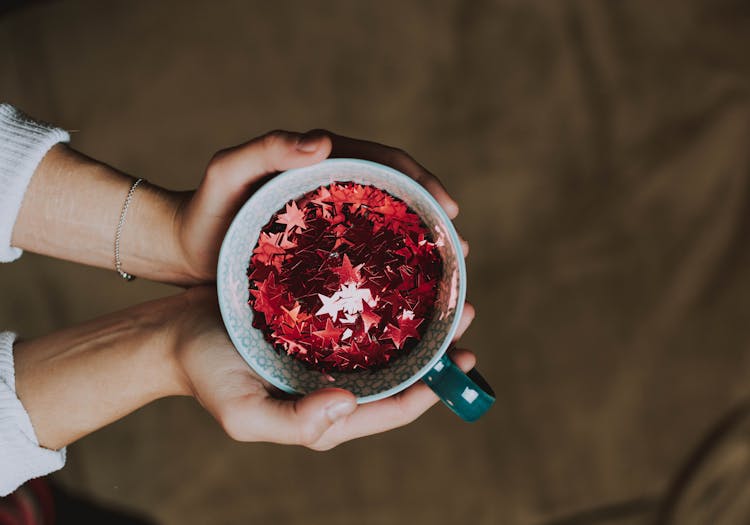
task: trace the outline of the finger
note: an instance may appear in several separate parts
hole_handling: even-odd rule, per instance
[[[377,162],[391,167],[408,175],[427,189],[443,208],[451,219],[455,218],[459,212],[458,204],[449,194],[439,179],[406,153],[400,150],[374,142],[360,140],[330,133],[333,143],[331,157],[343,157],[358,158]]]
[[[449,352],[449,356],[454,362],[463,372],[467,372],[474,368],[476,364],[477,360],[476,355],[472,352],[468,350],[464,349],[455,349]]]
[[[461,338],[467,329],[468,329],[475,317],[476,313],[475,309],[471,303],[465,302],[461,317],[459,321],[457,329],[455,334],[453,338],[453,342],[454,342]]]
[[[425,382],[420,381],[414,385],[393,397],[394,401],[397,405],[404,418],[405,424],[410,422],[416,419],[438,401],[438,397]],[[455,349],[449,352],[450,359],[463,371],[467,372],[475,366],[476,362],[476,357],[472,352],[462,349]]]
[[[450,219],[455,219],[459,212],[459,207],[457,203],[450,195],[440,180],[409,155],[399,151],[393,158],[393,163],[395,168],[409,175],[427,189],[444,209]]]
[[[420,381],[397,395],[376,402],[359,406],[355,412],[341,420],[332,427],[313,448],[324,450],[331,448],[340,443],[361,437],[383,432],[406,425],[419,417],[438,401],[438,397],[434,393],[425,383]],[[471,370],[477,361],[475,355],[469,351],[456,349],[450,352],[451,359],[465,372]]]
[[[284,444],[312,445],[337,421],[353,412],[357,408],[355,395],[345,390],[330,388],[317,391],[295,400],[286,400],[276,399],[269,396],[253,396],[246,398],[244,406],[233,407],[233,421],[223,421],[225,429],[232,437],[241,441],[266,441]]]
[[[284,131],[274,131],[243,144],[218,152],[210,163],[204,180],[196,196],[209,209],[226,209],[227,202],[243,198],[251,185],[261,180],[264,176],[289,169],[297,168],[320,162],[328,156],[331,150],[331,139],[325,133],[315,132],[303,134]]]
[[[361,158],[378,162],[394,168],[410,176],[426,188],[444,209],[451,219],[456,218],[459,210],[458,206],[454,199],[450,196],[440,180],[405,152],[378,143],[360,140],[335,134],[331,134],[333,141],[332,157],[346,157]],[[469,254],[469,245],[464,239],[460,238],[464,258]]]
[[[221,177],[226,178],[244,180],[248,177],[258,177],[284,170],[306,166],[322,160],[328,156],[331,150],[331,139],[325,133],[314,131],[303,134],[289,131],[277,130],[266,134],[243,144],[220,151],[215,157],[216,169],[221,171]]]
[[[461,238],[460,239],[460,240],[462,248],[463,257],[465,258],[468,256],[469,252],[469,244],[465,239]]]

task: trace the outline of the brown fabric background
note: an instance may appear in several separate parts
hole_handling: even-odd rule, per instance
[[[624,518],[605,523],[640,523],[694,445],[717,418],[747,396],[750,383],[750,4],[742,1],[616,1],[268,2],[101,2],[93,1],[46,2],[6,12],[0,18],[0,97],[39,117],[76,131],[72,145],[123,170],[172,188],[194,188],[212,152],[274,128],[304,129],[320,127],[401,146],[439,175],[463,207],[457,225],[469,242],[469,296],[479,313],[464,342],[479,354],[481,370],[498,392],[497,406],[477,425],[464,424],[440,406],[406,429],[346,444],[326,454],[275,445],[233,443],[191,399],[168,399],[152,405],[70,447],[68,467],[55,477],[67,486],[103,501],[141,510],[165,524],[281,523],[286,524],[476,523],[487,524],[593,523],[597,512],[567,521],[562,518],[603,506],[620,505]],[[175,290],[141,280],[126,285],[114,274],[26,254],[18,263],[0,267],[0,325],[33,336]]]

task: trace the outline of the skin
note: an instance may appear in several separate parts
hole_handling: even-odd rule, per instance
[[[330,156],[363,158],[387,164],[413,177],[432,193],[452,219],[458,214],[458,206],[437,179],[403,151],[318,130],[305,134],[277,131],[217,153],[209,163],[204,179],[195,192],[173,192],[149,184],[138,186],[129,210],[121,242],[123,269],[137,276],[190,287],[178,295],[146,303],[40,338],[18,342],[14,349],[17,394],[28,412],[41,446],[57,450],[154,400],[173,395],[191,395],[215,417],[230,437],[239,440],[301,445],[323,451],[349,440],[393,429],[413,421],[439,400],[421,381],[391,398],[359,406],[350,392],[329,387],[298,398],[283,397],[246,365],[229,341],[220,318],[213,282],[220,243],[235,213],[257,186],[278,171],[314,164]],[[113,234],[132,178],[63,145],[55,146],[40,163],[27,190],[13,233],[13,245],[34,252],[104,268],[113,268]],[[465,372],[474,366],[475,356],[466,350],[454,350],[451,357]],[[473,306],[466,304],[456,338],[466,330],[474,317]]]

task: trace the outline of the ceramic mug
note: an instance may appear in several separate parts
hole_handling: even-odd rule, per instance
[[[221,314],[228,333],[236,349],[252,369],[268,382],[283,391],[294,394],[305,394],[324,387],[333,386],[349,390],[357,396],[358,403],[372,402],[396,394],[422,379],[452,410],[466,421],[476,421],[494,402],[494,394],[484,379],[474,370],[466,374],[457,367],[446,354],[459,323],[466,294],[466,271],[459,238],[450,220],[435,199],[420,185],[411,178],[389,167],[372,162],[356,159],[330,159],[311,166],[287,171],[273,178],[252,195],[235,217],[222,243],[217,270],[217,286]],[[262,228],[270,221],[271,217],[289,202],[311,191],[335,182],[350,182],[377,187],[405,202],[422,220],[436,241],[443,263],[443,275],[438,287],[434,314],[418,344],[408,353],[399,357],[381,369],[356,372],[332,372],[325,374],[309,368],[293,357],[277,351],[252,324],[254,313],[248,303],[249,295],[247,272],[252,251],[256,245]]]

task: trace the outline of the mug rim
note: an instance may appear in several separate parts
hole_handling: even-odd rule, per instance
[[[401,179],[424,199],[428,201],[436,211],[456,252],[458,279],[458,294],[454,318],[439,348],[425,365],[405,380],[386,390],[364,396],[357,396],[357,403],[362,404],[372,402],[392,396],[408,388],[421,379],[429,370],[435,366],[451,345],[463,312],[467,286],[466,266],[459,237],[454,225],[443,208],[431,194],[424,187],[411,177],[389,166],[368,160],[352,158],[325,159],[313,165],[287,170],[275,176],[264,184],[250,196],[235,215],[222,241],[217,264],[217,294],[222,321],[235,349],[251,369],[267,382],[288,393],[305,395],[251,365],[238,350],[238,346],[242,346],[227,325],[227,315],[226,310],[232,307],[222,295],[219,283],[225,278],[222,261],[229,256],[228,240],[235,228],[239,227],[240,219],[261,198],[263,193],[286,180],[301,176],[309,168],[324,165],[362,165],[388,172]],[[332,175],[331,182],[346,181],[346,178],[338,178]],[[300,197],[290,197],[293,200]]]

